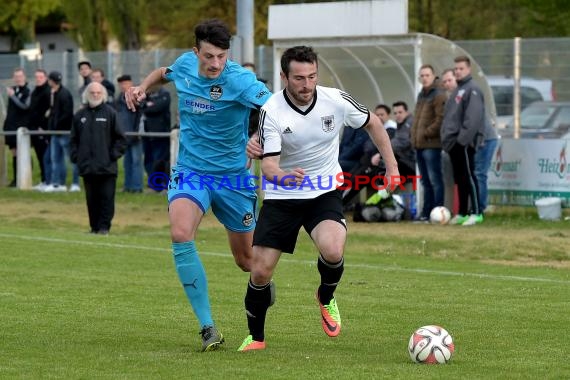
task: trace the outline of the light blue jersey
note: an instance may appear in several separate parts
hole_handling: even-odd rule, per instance
[[[180,56],[167,70],[166,78],[175,84],[179,99],[180,125],[180,137],[177,170],[208,174],[221,175],[242,173],[246,165],[245,150],[250,109],[264,104],[271,94],[265,85],[257,80],[255,74],[229,59],[222,73],[213,80],[199,75],[199,60],[193,51]]]

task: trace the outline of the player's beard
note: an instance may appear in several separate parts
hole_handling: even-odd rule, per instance
[[[295,103],[300,106],[305,106],[311,103],[313,99],[315,90],[314,89],[308,93],[306,89],[296,92],[290,91],[288,88],[288,91],[289,95],[293,98]]]

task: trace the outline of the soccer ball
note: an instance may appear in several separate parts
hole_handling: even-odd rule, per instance
[[[446,207],[442,206],[438,206],[434,208],[433,208],[431,212],[430,213],[430,222],[434,224],[446,224],[450,221],[451,217],[451,213],[450,212]]]
[[[450,334],[442,327],[434,325],[430,325],[421,327],[414,332],[410,338],[408,346],[408,351],[411,358],[415,363],[434,364],[446,364],[451,358],[455,348]]]

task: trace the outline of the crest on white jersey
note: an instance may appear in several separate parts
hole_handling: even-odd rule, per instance
[[[324,132],[331,132],[335,129],[334,116],[335,115],[328,115],[330,116],[325,116],[321,117],[322,124],[322,128]]]

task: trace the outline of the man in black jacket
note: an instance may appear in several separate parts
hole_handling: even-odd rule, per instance
[[[77,164],[79,175],[83,177],[91,232],[105,235],[109,233],[114,214],[115,192],[118,168],[117,161],[124,153],[126,148],[126,138],[117,120],[115,111],[110,105],[106,104],[107,96],[105,88],[99,82],[91,82],[84,91],[83,97],[86,107],[81,109],[74,115],[70,141],[71,161]]]
[[[8,96],[8,104],[5,122],[4,123],[4,131],[16,132],[19,127],[27,127],[29,119],[30,91],[28,87],[24,71],[20,68],[16,68],[13,73],[13,80],[14,86],[5,88]],[[13,180],[9,186],[15,188],[17,179],[17,162],[16,158],[17,152],[17,140],[16,135],[5,135],[5,141],[12,153],[13,161]]]
[[[143,114],[145,132],[170,132],[171,128],[171,119],[170,106],[171,100],[170,93],[162,87],[160,87],[147,95],[146,101],[141,104],[141,110]],[[170,173],[169,165],[170,157],[170,137],[143,137],[144,163],[144,167],[146,172],[149,177],[155,172],[163,172],[168,176]],[[167,184],[165,183],[165,189]]]
[[[124,175],[124,191],[138,193],[143,191],[143,147],[141,138],[137,136],[127,136],[127,148],[123,159]],[[125,132],[138,132],[141,116],[140,108],[134,112],[128,109],[125,97],[125,93],[133,84],[132,79],[130,75],[126,74],[118,77],[117,81],[121,90],[120,94],[116,97],[115,104],[115,108],[117,112],[117,117],[121,126]]]
[[[73,98],[69,90],[62,85],[62,74],[56,71],[51,71],[48,77],[48,82],[51,89],[50,107],[48,121],[48,129],[52,131],[70,131],[73,118]],[[67,169],[66,164],[66,157],[69,157],[69,135],[52,135],[50,142],[50,152],[52,165],[51,182],[45,189],[46,192],[52,192],[67,191],[66,184]],[[73,184],[79,188],[78,183],[79,183],[76,168],[73,168]]]
[[[42,131],[48,129],[48,111],[50,107],[50,88],[48,84],[46,71],[38,68],[35,72],[35,87],[31,94],[29,127],[28,130],[37,130]],[[51,171],[51,161],[49,158],[49,135],[31,135],[31,142],[36,154],[39,163],[41,175],[41,184],[35,188],[42,191],[46,185],[50,183]]]

